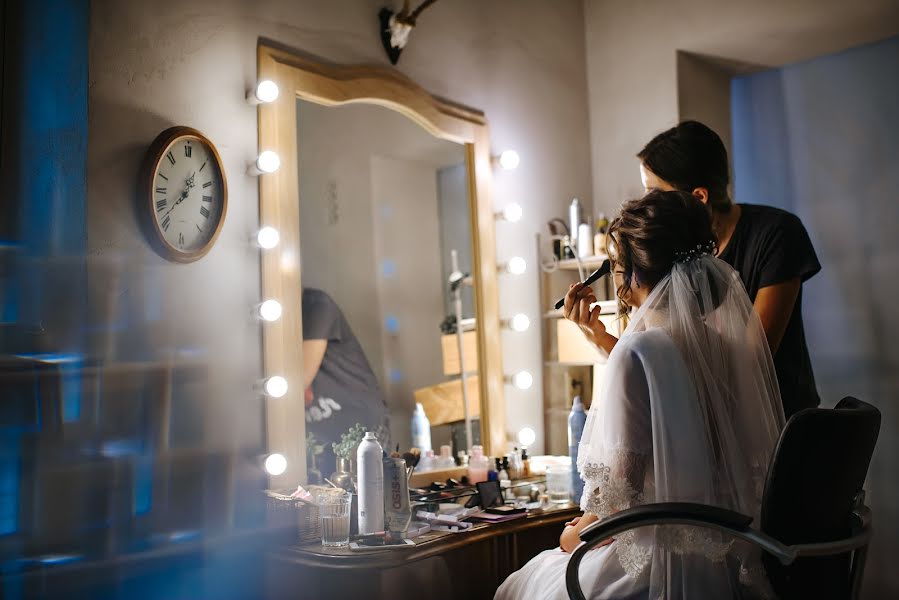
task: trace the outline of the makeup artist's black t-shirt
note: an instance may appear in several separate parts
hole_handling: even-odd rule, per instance
[[[719,257],[738,271],[753,303],[760,289],[798,278],[802,283],[819,272],[821,267],[807,232],[798,217],[781,209],[758,205],[740,204],[741,214],[732,237]],[[801,409],[817,406],[820,402],[815,383],[804,332],[802,313],[802,292],[801,288],[779,348],[773,358],[785,412],[787,418]]]
[[[325,442],[324,452],[317,466],[326,478],[334,471],[335,466],[331,444],[340,441],[342,435],[357,423],[364,425],[372,431],[387,421],[387,410],[385,400],[378,383],[362,348],[339,307],[329,295],[319,289],[303,288],[302,300],[303,340],[327,340],[327,347],[319,370],[312,382],[313,402],[305,410],[307,430],[314,434],[319,443]]]

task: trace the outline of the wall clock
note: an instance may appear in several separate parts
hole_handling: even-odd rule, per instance
[[[148,149],[140,176],[140,203],[146,216],[151,242],[165,259],[180,262],[192,262],[206,255],[214,244],[223,225],[227,209],[227,186],[220,156],[212,142],[198,131],[189,127],[177,126],[161,132]]]

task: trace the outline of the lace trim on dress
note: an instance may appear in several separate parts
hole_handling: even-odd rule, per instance
[[[643,492],[636,490],[631,481],[642,481],[646,456],[619,449],[616,453],[616,472],[622,473],[613,475],[611,467],[603,462],[583,464],[582,474],[585,481],[585,490],[581,506],[584,511],[594,514],[601,519],[606,518],[620,511],[646,503]],[[639,577],[650,563],[652,558],[652,548],[635,542],[636,531],[630,530],[615,537],[615,548],[620,564],[628,576],[635,579]]]

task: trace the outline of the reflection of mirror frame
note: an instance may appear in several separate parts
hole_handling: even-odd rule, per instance
[[[274,150],[281,158],[280,170],[259,177],[259,202],[260,226],[272,226],[280,232],[280,246],[262,253],[262,298],[279,300],[284,308],[281,320],[263,325],[263,359],[265,376],[282,375],[289,381],[289,392],[283,397],[266,400],[267,450],[287,456],[288,468],[282,476],[272,478],[272,486],[290,486],[305,480],[305,416],[303,399],[301,293],[296,107],[297,97],[326,106],[353,102],[378,104],[406,115],[436,137],[465,145],[472,238],[474,293],[478,333],[481,435],[486,455],[505,451],[505,412],[498,304],[494,212],[490,196],[492,172],[487,123],[483,113],[436,98],[396,71],[385,67],[343,67],[321,64],[282,49],[260,44],[258,51],[258,79],[276,81],[281,93],[275,102],[258,106],[259,151]]]

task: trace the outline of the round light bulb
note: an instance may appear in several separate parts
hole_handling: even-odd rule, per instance
[[[259,313],[260,317],[269,322],[277,321],[282,316],[282,306],[278,301],[271,299],[262,303],[259,308]]]
[[[273,376],[265,381],[264,387],[266,394],[275,398],[279,398],[285,395],[288,390],[288,385],[286,379],[280,376]]]
[[[516,387],[522,390],[527,390],[532,386],[533,382],[533,377],[529,372],[525,371],[520,371],[513,376],[513,382]]]
[[[272,227],[266,227],[261,228],[257,235],[257,241],[260,247],[267,249],[272,249],[278,245],[280,238],[278,231]]]
[[[279,89],[276,83],[270,80],[263,80],[256,86],[255,95],[260,102],[267,103],[275,101],[279,95]]]
[[[518,275],[523,274],[526,270],[527,262],[521,257],[514,257],[509,260],[507,264],[507,268],[508,272],[514,275]]]
[[[519,166],[520,160],[519,154],[514,150],[504,150],[500,156],[500,164],[504,170],[514,170]]]
[[[287,460],[283,455],[276,453],[267,456],[264,462],[264,467],[267,473],[274,476],[283,474],[287,468]]]
[[[520,445],[525,447],[530,446],[535,442],[536,438],[536,434],[534,430],[530,427],[526,427],[521,429],[518,433],[518,438]]]
[[[261,153],[257,159],[256,165],[259,170],[265,173],[272,173],[278,170],[280,166],[280,158],[274,151],[266,150]]]
[[[504,208],[502,212],[504,219],[509,222],[513,223],[517,222],[521,219],[523,215],[523,211],[520,205],[516,203],[511,203]]]
[[[510,322],[510,325],[513,330],[517,332],[524,332],[529,328],[530,322],[529,318],[524,313],[520,313],[513,316]]]

